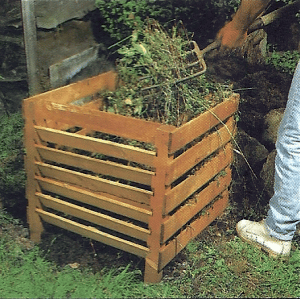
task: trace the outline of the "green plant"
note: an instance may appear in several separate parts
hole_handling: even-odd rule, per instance
[[[267,57],[266,63],[273,66],[279,71],[283,72],[288,73],[292,76],[294,72],[300,58],[300,54],[299,52],[295,50],[296,51],[276,52],[278,51],[273,50],[268,58]]]
[[[172,297],[176,293],[178,298],[180,295],[176,289],[168,284],[153,286],[148,286],[144,285],[140,278],[140,271],[136,270],[129,270],[129,265],[122,267],[109,269],[105,268],[95,274],[90,269],[74,269],[67,265],[61,269],[53,263],[46,260],[43,256],[43,252],[36,246],[29,250],[24,250],[17,239],[15,240],[8,234],[1,230],[0,247],[0,293],[2,298],[127,298],[131,297],[140,298],[157,298]],[[0,210],[0,218],[2,213]],[[11,221],[11,225],[15,222]]]
[[[190,297],[196,297],[231,298],[244,297],[259,298],[272,297],[277,298],[282,297],[299,297],[300,278],[299,271],[300,267],[299,258],[300,251],[297,249],[293,252],[289,260],[269,258],[266,254],[242,241],[238,237],[226,242],[222,241],[214,243],[210,241],[199,243],[199,251],[187,250],[187,258],[188,262],[184,274],[178,282],[178,286],[183,296]]]
[[[165,16],[170,17],[171,8],[170,7],[170,3],[165,6],[156,3],[161,1],[151,0],[140,0],[142,1],[124,0],[111,1],[101,0],[96,0],[95,4],[99,9],[104,20],[102,27],[105,31],[109,33],[111,37],[117,40],[121,40],[131,35],[132,31],[138,26],[141,26],[146,18],[149,17],[153,18]]]
[[[23,126],[24,124],[21,113],[15,113],[8,116],[3,114],[0,121],[0,141],[1,139],[0,148],[0,190],[1,198],[6,206],[11,207],[20,204],[20,200],[24,200],[25,174],[23,156],[24,158],[23,135]]]
[[[198,251],[199,249],[199,243],[193,240],[191,241],[190,241],[186,247],[186,250],[190,253],[194,253]]]
[[[14,219],[10,214],[3,210],[0,210],[0,227],[4,226],[8,224],[17,224],[15,225],[19,224],[19,220],[18,219]]]
[[[194,68],[187,66],[191,63],[197,61],[196,57],[188,53],[193,47],[184,28],[179,25],[173,27],[170,33],[163,29],[161,25],[155,20],[148,19],[141,28],[137,27],[131,36],[130,42],[122,46],[118,51],[122,55],[117,64],[117,70],[121,84],[115,92],[107,92],[103,94],[107,102],[106,110],[125,115],[133,116],[163,123],[172,124],[178,126],[205,111],[222,100],[230,94],[231,87],[211,82],[203,75],[193,76],[195,73],[201,71],[201,67]],[[193,77],[188,80],[183,80],[189,76]]]
[[[36,246],[28,250],[23,248],[20,243],[20,239],[14,239],[5,226],[11,228],[15,225],[19,225],[7,213],[0,212],[0,293],[3,298],[30,298],[34,297],[51,298],[61,297],[72,298],[174,298],[209,297],[234,298],[239,297],[264,298],[269,297],[273,298],[300,297],[300,252],[298,247],[299,235],[292,244],[294,248],[289,259],[273,259],[254,247],[243,242],[237,237],[224,238],[224,236],[195,239],[183,251],[183,255],[168,269],[175,269],[177,275],[171,276],[166,275],[161,283],[154,285],[143,285],[140,270],[133,270],[125,263],[117,268],[103,268],[95,273],[87,267],[81,267],[74,269],[69,265],[60,267],[45,259],[45,253]],[[214,225],[208,229],[209,236],[216,234]],[[59,242],[54,243],[59,248]]]
[[[109,33],[112,39],[121,40],[129,36],[136,25],[141,25],[146,18],[155,18],[161,23],[167,23],[173,20],[178,21],[182,20],[186,25],[188,31],[195,32],[196,38],[210,39],[214,37],[216,33],[237,8],[240,2],[239,0],[219,0],[215,1],[209,0],[201,0],[197,1],[191,0],[144,0],[140,1],[128,0],[117,0],[113,1],[101,0],[96,0],[96,4],[103,19],[102,29]]]

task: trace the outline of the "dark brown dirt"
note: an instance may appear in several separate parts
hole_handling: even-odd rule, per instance
[[[233,84],[233,89],[242,96],[239,108],[240,116],[239,127],[246,131],[249,135],[256,138],[260,141],[261,137],[262,119],[270,110],[278,108],[285,108],[288,93],[292,77],[288,74],[281,73],[270,66],[262,64],[249,64],[241,58],[230,56],[224,56],[218,55],[207,58],[208,70],[208,74],[215,81]]]

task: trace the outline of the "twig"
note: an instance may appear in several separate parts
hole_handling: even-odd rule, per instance
[[[240,147],[236,141],[233,135],[230,131],[228,127],[213,111],[208,107],[204,105],[207,110],[208,111],[215,117],[217,118],[220,123],[224,126],[230,135],[234,143],[239,150],[241,155],[245,161],[247,165],[256,179],[258,179],[252,168],[249,163],[242,151]]]

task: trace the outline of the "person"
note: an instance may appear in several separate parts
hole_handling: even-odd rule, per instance
[[[250,221],[245,219],[238,222],[236,228],[238,236],[243,240],[267,252],[271,256],[275,257],[284,256],[290,256],[291,242],[296,231],[296,226],[300,220],[300,64],[298,63],[290,88],[288,99],[284,115],[279,127],[276,145],[275,171],[274,194],[270,201],[268,213],[266,218],[259,222]],[[247,36],[247,29],[252,23],[267,7],[271,1],[269,0],[242,0],[238,10],[233,19],[220,30],[217,36],[223,48],[235,48],[241,46]]]

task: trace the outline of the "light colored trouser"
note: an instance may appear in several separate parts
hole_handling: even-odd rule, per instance
[[[279,128],[276,145],[277,153],[275,161],[275,175],[274,194],[270,201],[270,207],[266,221],[271,236],[275,237],[282,240],[291,241],[296,230],[296,226],[300,219],[300,62],[299,62],[292,82],[284,115]]]

